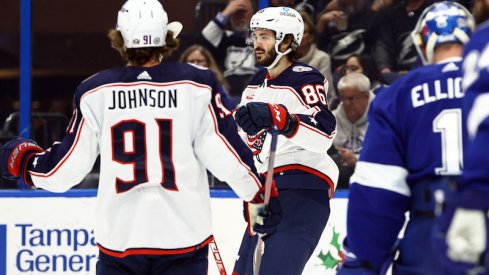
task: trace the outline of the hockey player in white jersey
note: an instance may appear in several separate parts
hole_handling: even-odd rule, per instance
[[[435,239],[447,266],[457,274],[489,274],[489,255],[488,251],[489,229],[488,211],[489,207],[489,115],[488,111],[489,99],[489,0],[477,0],[475,4],[474,15],[477,21],[482,23],[464,49],[463,82],[465,93],[463,109],[463,116],[468,133],[468,137],[464,151],[464,167],[461,178],[457,184],[457,189],[454,196],[445,200],[445,210],[441,216]]]
[[[258,64],[266,68],[255,76],[243,92],[241,102],[235,114],[236,121],[240,127],[240,134],[254,153],[257,169],[261,172],[267,171],[270,142],[269,128],[275,125],[279,131],[274,167],[274,175],[280,195],[279,200],[283,210],[281,221],[273,235],[264,237],[264,252],[258,274],[300,274],[318,242],[328,220],[330,211],[329,200],[332,196],[337,182],[338,174],[337,166],[327,153],[335,136],[336,120],[328,109],[326,99],[327,83],[323,75],[314,68],[294,60],[297,56],[295,49],[300,45],[303,34],[303,22],[299,13],[292,8],[284,7],[273,7],[260,10],[252,18],[250,24],[250,41],[253,45]],[[250,232],[245,232],[233,274],[253,274],[253,265],[254,251],[258,237]]]
[[[229,183],[236,193],[247,202],[258,203],[262,200],[262,182],[254,167],[251,152],[237,134],[237,128],[229,110],[225,108],[220,99],[218,84],[211,71],[184,63],[161,63],[178,45],[177,35],[181,29],[181,23],[168,23],[167,15],[158,0],[128,0],[118,12],[117,29],[109,32],[112,44],[127,62],[127,66],[106,70],[94,75],[81,83],[75,92],[73,115],[64,138],[45,151],[28,139],[20,138],[10,141],[3,147],[0,164],[3,176],[10,179],[22,178],[40,188],[55,192],[64,192],[78,183],[89,173],[99,154],[101,167],[95,218],[95,237],[100,251],[96,274],[207,274],[208,243],[212,241],[209,189],[206,168],[218,178]],[[274,222],[280,219],[280,207],[271,209]],[[255,230],[260,231],[260,225]]]
[[[339,275],[383,274],[392,263],[392,274],[447,274],[447,269],[436,256],[438,252],[433,245],[432,234],[435,224],[435,217],[439,210],[436,206],[436,194],[448,190],[448,182],[461,174],[462,162],[462,102],[464,95],[461,84],[462,51],[472,32],[474,24],[471,14],[461,5],[454,2],[444,1],[431,5],[425,9],[412,33],[413,41],[426,65],[411,71],[387,88],[378,93],[369,110],[369,125],[361,155],[351,179],[347,215],[347,235],[345,241],[345,261],[338,271]],[[406,211],[410,215],[401,240],[397,241],[406,219]]]

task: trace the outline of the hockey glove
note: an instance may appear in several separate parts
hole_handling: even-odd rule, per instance
[[[457,271],[466,274],[478,269],[488,263],[483,261],[487,256],[487,250],[488,220],[487,215],[489,203],[489,193],[479,190],[465,190],[458,194],[453,201],[446,202],[444,211],[438,219],[435,229],[435,234],[434,239],[436,247],[441,250],[441,256],[448,269]]]
[[[265,190],[265,186],[264,184],[255,197],[251,202],[244,202],[244,213],[245,219],[248,224],[248,233],[253,236],[255,233],[266,234],[272,234],[276,229],[281,220],[282,214],[282,209],[278,200],[278,193],[277,189],[275,185],[275,181],[272,181],[271,197],[268,206],[266,214],[265,212],[263,200]]]
[[[269,236],[275,232],[281,220],[282,216],[282,209],[279,201],[277,197],[271,197],[266,212],[263,207],[257,211],[257,218],[255,219],[255,223],[253,227],[253,231],[263,235]],[[249,204],[249,206],[253,206],[253,204]]]
[[[30,182],[30,179],[26,178],[26,174],[27,166],[31,158],[37,153],[43,152],[43,149],[36,144],[33,140],[18,137],[18,138],[11,140],[4,145],[1,152],[0,162],[1,174],[3,178],[10,180],[18,180],[21,176],[27,184]]]
[[[238,125],[249,135],[255,135],[263,129],[268,129],[274,125],[276,125],[279,133],[289,137],[294,134],[298,124],[298,118],[287,111],[286,107],[280,104],[271,104],[260,102],[250,102],[238,109],[235,114],[235,119]]]
[[[352,254],[346,251],[343,251],[345,259],[344,261],[339,268],[336,274],[339,275],[376,275],[379,273],[374,272],[374,270],[367,264],[360,261]]]
[[[386,257],[382,262],[379,267],[374,267],[371,263],[367,261],[363,261],[357,258],[355,254],[349,250],[346,237],[343,244],[343,262],[340,266],[338,270],[337,274],[344,275],[369,275],[386,274],[394,259],[398,245],[398,241],[396,243]]]

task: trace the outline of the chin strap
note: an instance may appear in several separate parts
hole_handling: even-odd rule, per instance
[[[289,48],[283,53],[282,54],[279,50],[279,44],[283,41],[277,41],[275,44],[275,50],[277,54],[276,58],[275,59],[272,63],[271,65],[267,66],[266,67],[267,70],[270,70],[275,67],[281,58],[285,55],[292,51],[292,50],[293,49]]]

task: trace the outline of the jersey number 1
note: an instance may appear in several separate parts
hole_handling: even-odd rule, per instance
[[[126,120],[118,123],[111,127],[113,160],[118,163],[125,164],[131,164],[133,167],[133,180],[129,181],[125,181],[116,177],[116,187],[117,193],[126,192],[137,185],[148,182],[147,158],[148,154],[146,143],[146,124],[137,120]],[[162,168],[161,166],[163,176],[161,184],[165,189],[174,190],[178,190],[175,181],[175,173],[172,158],[172,120],[168,119],[156,119],[159,135],[157,138],[159,145],[158,151]]]
[[[442,167],[435,168],[435,173],[438,175],[460,175],[463,164],[462,131],[462,118],[460,109],[447,109],[439,113],[433,121],[433,132],[441,134],[442,158]]]

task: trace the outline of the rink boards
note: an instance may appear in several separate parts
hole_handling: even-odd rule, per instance
[[[93,226],[96,190],[73,190],[62,194],[56,194],[43,191],[0,191],[0,275],[11,274],[95,274],[95,266],[98,252],[93,234]],[[246,225],[242,216],[242,203],[231,190],[211,190],[211,203],[213,214],[213,227],[214,235],[228,274],[232,274],[232,269],[244,230]],[[335,274],[334,270],[340,259],[341,244],[345,234],[346,221],[347,191],[338,191],[331,202],[332,211],[328,224],[316,249],[306,266],[303,274],[312,275]],[[209,275],[219,275],[214,258],[211,254],[209,260]]]

